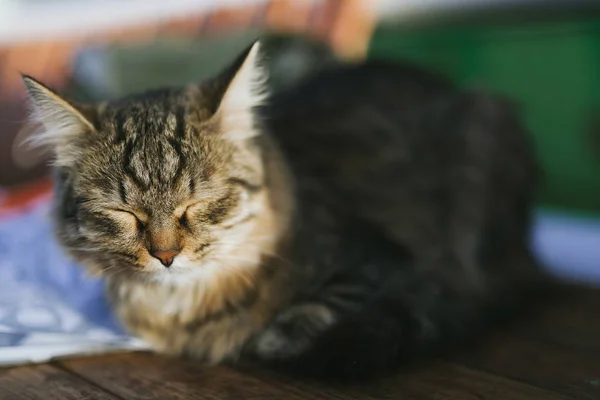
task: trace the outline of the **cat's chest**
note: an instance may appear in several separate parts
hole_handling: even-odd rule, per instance
[[[245,342],[265,325],[268,317],[260,308],[257,302],[259,294],[250,292],[240,293],[236,296],[227,296],[223,293],[218,293],[205,285],[167,286],[151,286],[121,283],[112,286],[109,292],[116,312],[120,320],[131,333],[147,341],[159,352],[176,355],[189,354],[195,357],[204,359],[209,362],[216,362],[235,357]]]

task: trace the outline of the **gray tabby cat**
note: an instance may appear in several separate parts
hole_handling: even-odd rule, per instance
[[[216,78],[198,85],[154,91],[95,105],[81,105],[64,99],[31,77],[23,77],[39,120],[46,128],[40,139],[55,149],[56,188],[55,209],[56,235],[66,250],[90,271],[104,275],[115,312],[130,332],[150,342],[159,352],[196,357],[210,364],[232,362],[280,366],[315,375],[350,376],[375,373],[408,357],[423,355],[469,337],[516,306],[539,279],[538,268],[527,245],[537,170],[528,135],[511,107],[500,99],[481,93],[461,91],[445,79],[405,64],[379,61],[332,67],[268,99],[257,42]]]

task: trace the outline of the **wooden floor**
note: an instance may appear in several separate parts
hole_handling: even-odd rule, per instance
[[[554,304],[506,331],[498,332],[475,348],[441,359],[433,361],[407,372],[383,379],[368,385],[347,385],[340,387],[304,383],[287,379],[245,374],[224,368],[208,368],[146,354],[124,354],[54,362],[50,364],[0,370],[0,400],[24,399],[59,400],[82,399],[152,399],[169,400],[198,399],[397,399],[439,400],[504,399],[510,400],[600,399],[600,291],[578,288],[558,293]]]

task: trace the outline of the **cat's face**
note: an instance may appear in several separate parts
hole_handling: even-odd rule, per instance
[[[40,118],[46,129],[46,141],[55,146],[57,170],[56,219],[58,237],[71,254],[89,268],[104,274],[121,273],[163,280],[188,278],[192,275],[210,275],[227,268],[251,268],[259,264],[262,252],[273,250],[280,228],[280,222],[274,210],[264,168],[264,157],[257,143],[261,139],[252,110],[263,98],[256,88],[261,78],[256,63],[257,46],[253,46],[246,59],[241,59],[222,77],[204,85],[177,90],[156,91],[91,108],[75,107],[33,80],[25,78]]]

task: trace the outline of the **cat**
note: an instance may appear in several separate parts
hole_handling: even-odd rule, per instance
[[[63,97],[29,76],[23,78],[33,104],[33,117],[45,126],[39,140],[53,148],[56,186],[54,216],[57,238],[66,251],[92,273],[106,277],[107,293],[115,312],[128,331],[150,343],[156,351],[169,355],[192,357],[206,363],[268,366],[320,377],[368,377],[394,368],[406,359],[430,354],[470,337],[519,306],[543,275],[529,247],[531,219],[539,173],[533,144],[514,107],[507,100],[485,92],[459,89],[447,78],[404,62],[376,60],[332,66],[316,73],[298,85],[270,95],[265,89],[268,73],[261,65],[260,42],[256,42],[212,80],[184,87],[160,89],[94,105],[78,104]]]

